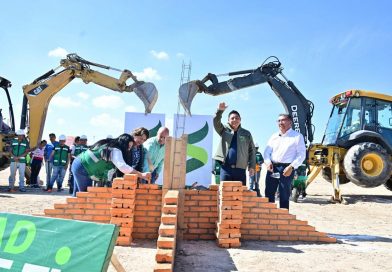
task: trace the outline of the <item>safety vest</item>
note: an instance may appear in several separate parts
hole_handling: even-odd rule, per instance
[[[69,146],[65,145],[61,146],[62,145],[59,145],[54,148],[54,154],[53,165],[56,166],[64,166],[67,164],[68,160],[68,155],[70,151],[70,150]]]
[[[116,169],[115,165],[110,161],[110,153],[112,152],[112,148],[108,148],[106,144],[96,148],[92,150],[88,149],[87,151],[80,154],[79,157],[81,160],[81,162],[84,167],[92,180],[99,181],[111,181]]]
[[[261,171],[261,165],[264,161],[262,154],[260,152],[256,152],[256,165],[255,169],[257,172]]]
[[[75,145],[74,155],[75,157],[79,155],[81,153],[87,150],[88,149],[87,145]]]
[[[14,138],[11,143],[12,149],[11,162],[13,162],[15,161],[14,157],[18,157],[23,154],[25,153],[28,148],[28,143],[26,139],[24,139],[20,142],[19,143],[18,138]],[[25,155],[24,157],[20,157],[19,160],[20,163],[26,163],[26,160]]]

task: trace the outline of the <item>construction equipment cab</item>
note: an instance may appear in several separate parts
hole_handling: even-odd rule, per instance
[[[369,188],[375,187],[385,184],[387,189],[392,190],[392,96],[374,92],[359,90],[349,90],[332,97],[330,101],[333,106],[325,132],[321,144],[312,145],[309,150],[309,159],[311,164],[321,166],[323,178],[329,181],[337,178],[339,183],[343,184],[351,181],[358,186]]]
[[[144,104],[146,113],[150,113],[156,102],[158,97],[158,93],[154,84],[149,82],[139,81],[130,70],[122,70],[91,62],[84,59],[75,54],[69,54],[66,59],[62,59],[58,67],[49,71],[36,79],[31,83],[23,86],[23,101],[20,128],[26,130],[28,139],[32,147],[37,145],[41,139],[48,109],[50,101],[54,95],[62,89],[74,79],[79,77],[86,84],[91,82],[117,92],[135,92]],[[0,142],[0,170],[7,168],[9,164],[9,154],[7,146],[8,141],[14,136],[15,127],[8,132],[2,132]],[[108,70],[114,70],[121,73],[119,79],[117,79],[97,71],[91,69],[90,66],[94,66],[100,68]],[[4,89],[8,93],[8,87],[11,86],[8,80],[0,78],[0,87]],[[129,85],[125,83],[130,77],[134,82]],[[12,109],[11,99],[9,99],[10,108]]]

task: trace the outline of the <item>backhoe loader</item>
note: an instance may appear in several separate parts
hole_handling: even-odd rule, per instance
[[[158,93],[154,84],[149,82],[139,81],[131,71],[118,69],[108,66],[91,62],[84,59],[75,54],[69,54],[66,58],[61,60],[58,67],[49,71],[36,79],[31,83],[23,86],[23,99],[20,128],[26,130],[28,139],[31,147],[37,146],[41,139],[45,123],[48,108],[51,98],[74,79],[79,78],[86,84],[91,82],[117,92],[135,92],[144,104],[146,113],[150,113],[154,106],[158,97]],[[0,139],[0,170],[6,169],[10,163],[10,144],[15,135],[15,129],[11,99],[7,88],[11,87],[11,82],[4,78],[0,77],[0,86],[6,93],[10,111],[11,126],[3,123],[3,118],[0,111],[1,122]],[[110,76],[94,70],[89,67],[94,66],[99,68],[121,72],[119,79],[114,78]],[[135,82],[129,85],[125,82],[130,78]]]
[[[321,171],[324,178],[333,184],[333,194],[331,198],[331,202],[347,203],[342,196],[339,183],[346,183],[351,181],[357,185],[364,187],[374,187],[383,184],[390,190],[392,190],[392,106],[392,96],[357,90],[353,90],[341,93],[332,98],[333,109],[321,144],[313,144],[313,132],[312,119],[314,106],[312,102],[306,99],[293,83],[284,76],[280,61],[275,57],[269,57],[276,60],[267,63],[268,58],[261,66],[254,69],[240,71],[217,75],[210,73],[201,80],[191,81],[180,86],[179,93],[179,99],[185,110],[189,115],[193,98],[198,93],[204,93],[215,96],[224,94],[259,84],[268,83],[271,88],[281,101],[285,109],[293,118],[293,129],[303,134],[305,141],[309,143],[307,161],[310,170],[306,182],[308,186]],[[218,80],[218,76],[235,76],[237,75],[245,75],[220,82]],[[210,86],[205,84],[210,81]]]

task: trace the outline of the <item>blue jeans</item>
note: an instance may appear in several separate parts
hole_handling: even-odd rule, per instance
[[[64,166],[53,166],[52,171],[50,183],[48,187],[48,189],[52,189],[55,181],[56,181],[58,190],[59,189],[63,188],[62,187],[63,180],[66,172],[66,168],[65,170]]]
[[[92,180],[89,176],[88,172],[87,171],[82,164],[80,158],[78,157],[76,158],[75,158],[72,164],[71,171],[72,171],[74,184],[73,189],[73,196],[75,196],[78,191],[82,192],[86,192],[87,191],[87,187],[92,186]]]
[[[269,198],[269,202],[275,203],[275,194],[279,186],[279,198],[280,208],[284,208],[289,209],[289,201],[291,193],[291,186],[294,175],[294,171],[292,171],[291,175],[287,177],[283,176],[283,171],[285,168],[285,166],[273,166],[273,173],[280,172],[280,178],[275,178],[271,177],[272,172],[267,171],[266,178],[265,196]]]
[[[46,187],[48,188],[50,184],[51,177],[53,165],[53,162],[49,161],[46,160],[45,162],[46,178]]]
[[[237,168],[232,168],[229,166],[223,164],[221,168],[220,176],[220,180],[223,181],[241,181],[244,187],[245,185],[246,187],[246,171],[245,169]]]
[[[24,184],[25,170],[26,164],[24,163],[16,162],[12,162],[11,161],[10,166],[9,186],[12,190],[14,187],[14,185],[16,177],[16,173],[19,168],[19,189],[23,189],[24,188]]]
[[[250,177],[250,185],[249,190],[256,191],[258,196],[262,196],[260,194],[259,183],[260,175],[260,171],[255,171],[255,175]]]

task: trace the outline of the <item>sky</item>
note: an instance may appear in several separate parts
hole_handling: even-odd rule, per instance
[[[160,95],[152,113],[165,113],[169,128],[178,109],[178,92],[183,64],[191,65],[191,80],[201,79],[208,73],[220,74],[240,70],[258,68],[268,56],[277,56],[283,65],[285,76],[294,83],[304,96],[315,104],[313,123],[316,127],[314,143],[320,142],[331,110],[330,98],[337,93],[350,89],[370,90],[392,95],[392,27],[392,2],[385,0],[350,0],[308,1],[304,0],[258,1],[203,1],[174,0],[138,1],[69,0],[65,1],[44,0],[30,1],[2,1],[0,26],[0,75],[10,80],[13,85],[10,90],[16,118],[16,126],[19,127],[22,98],[22,87],[58,65],[67,53],[75,53],[87,60],[117,68],[130,70],[136,74],[138,79],[154,83]],[[123,132],[125,112],[144,112],[144,106],[134,93],[117,93],[93,84],[86,84],[76,79],[53,97],[48,110],[43,139],[51,132],[72,136],[86,134],[90,144],[110,134],[116,136]],[[229,105],[226,113],[234,109],[241,113],[243,127],[251,131],[254,139],[263,149],[271,134],[277,131],[276,119],[279,113],[284,112],[283,106],[266,83],[221,96],[197,95],[193,101],[192,114],[213,115],[220,101]],[[7,106],[5,94],[0,92],[0,105],[5,114]],[[121,73],[92,68],[117,78]],[[215,132],[214,149],[219,142]],[[220,81],[230,79],[221,76]]]

